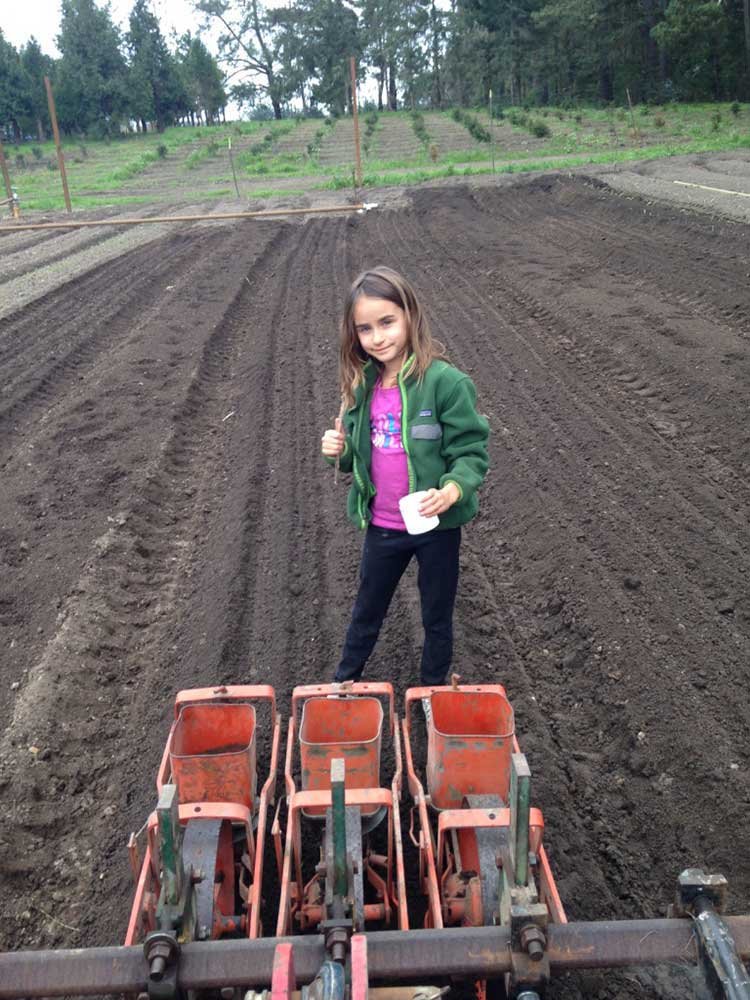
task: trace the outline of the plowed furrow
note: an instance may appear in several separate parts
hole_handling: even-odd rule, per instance
[[[527,465],[530,483],[536,482],[541,500],[547,500],[549,489],[548,483],[557,482],[572,485],[583,481],[586,474],[583,466],[577,470],[566,461],[569,454],[579,454],[579,447],[585,442],[582,436],[579,441],[569,438],[566,442],[555,421],[551,420],[548,412],[538,411],[538,417],[540,421],[526,427],[524,436],[518,440],[518,454],[522,455],[532,451],[536,452],[535,459],[536,471]],[[607,562],[616,564],[619,560],[616,554],[611,552],[611,542],[606,543],[603,537],[598,545],[595,536],[600,534],[588,523],[585,534],[586,542],[581,548],[589,549],[589,558],[594,564],[599,582],[594,588],[606,593],[609,599],[618,601],[617,595],[620,591],[619,581],[602,569],[602,560],[597,558],[597,552],[605,557]],[[476,303],[476,286],[466,287],[466,294],[462,295],[462,280],[453,277],[453,302],[461,305],[463,300],[463,323],[457,318],[456,328],[465,328],[472,322],[476,323],[476,313],[472,311],[471,303]],[[734,716],[730,721],[717,718],[714,733],[720,739],[718,734],[723,733],[725,745],[723,752],[736,755],[742,745],[742,741],[737,742],[734,730],[739,722]],[[534,412],[534,401],[530,392],[526,391],[514,406],[514,397],[519,374],[517,369],[509,386],[511,393],[507,401],[507,410],[513,414]],[[561,496],[558,488],[557,503],[547,504],[549,511],[547,517],[556,522],[555,512],[559,513],[562,524],[565,524],[565,512],[575,511],[577,496],[566,489]],[[549,440],[552,447],[556,438],[567,447],[558,447],[553,464],[539,446],[540,440]],[[610,492],[607,488],[599,489],[589,480],[589,498],[596,508]],[[694,702],[697,711],[701,700],[693,691],[692,700],[689,686],[682,684],[682,695]],[[630,648],[635,655],[645,658],[650,654],[647,648],[631,642]],[[411,231],[405,244],[413,253],[415,248],[415,232]],[[629,544],[632,544],[635,525],[631,524],[626,534]],[[482,358],[481,345],[476,351],[475,358],[478,371]],[[599,616],[595,607],[589,607],[589,620],[595,620]],[[515,442],[518,436],[518,420],[514,417],[514,432],[510,439]],[[651,546],[650,540],[642,538],[644,552],[648,553]],[[629,609],[621,599],[623,617],[627,618]],[[663,573],[662,559],[657,559],[655,566]],[[727,645],[728,659],[731,663],[731,642]],[[700,603],[700,595],[695,595],[696,608]],[[485,350],[489,350],[489,343],[484,339]],[[543,462],[542,469],[538,469],[539,461]],[[433,276],[433,287],[438,283]],[[641,626],[647,625],[644,617]],[[673,677],[672,684],[679,679]],[[434,244],[430,248],[434,254]],[[748,727],[745,719],[745,732]],[[507,365],[507,353],[504,360]],[[710,618],[705,622],[710,625]],[[640,534],[636,529],[635,536]]]
[[[0,322],[0,370],[3,375],[3,389],[0,404],[0,426],[8,433],[32,406],[45,407],[59,394],[59,386],[68,380],[82,378],[105,345],[117,347],[117,336],[125,336],[140,312],[162,299],[168,286],[185,270],[195,269],[201,260],[222,238],[217,232],[201,231],[191,237],[177,236],[151,246],[144,252],[136,251],[103,265],[76,282],[74,289],[63,286],[36,305],[25,310],[20,319]]]
[[[654,278],[653,261],[665,263],[671,274],[670,284],[659,289],[661,300],[680,306],[689,306],[694,314],[746,324],[750,315],[750,304],[740,290],[746,285],[742,228],[726,224],[722,250],[708,251],[708,240],[716,238],[712,223],[686,228],[676,241],[672,227],[662,234],[660,209],[652,207],[642,209],[643,226],[637,228],[623,224],[624,212],[598,217],[599,206],[586,189],[581,194],[577,187],[568,184],[566,191],[573,188],[569,198],[559,194],[554,200],[554,225],[550,224],[549,205],[546,214],[540,211],[539,198],[528,197],[523,208],[515,207],[512,212],[518,222],[523,217],[524,239],[539,239],[545,246],[556,246],[566,258],[573,252],[593,267],[649,288]],[[484,210],[496,214],[498,199],[480,193],[476,199]],[[731,307],[720,292],[732,290]],[[701,250],[697,254],[692,243],[693,238],[700,241]],[[741,328],[736,335],[740,339],[746,335]],[[605,205],[614,201],[610,194]]]
[[[663,532],[667,547],[671,533],[677,550],[681,541],[680,524],[687,520],[700,525],[716,551],[716,573],[725,570],[727,553],[733,554],[732,564],[737,576],[725,580],[725,586],[736,592],[742,577],[750,568],[743,560],[741,539],[744,533],[744,517],[715,495],[715,484],[697,470],[692,470],[688,481],[684,474],[684,457],[678,454],[644,422],[617,420],[617,410],[600,404],[598,385],[587,387],[591,390],[585,395],[579,389],[579,381],[567,365],[567,352],[559,350],[559,318],[550,314],[544,304],[533,299],[527,304],[521,299],[521,311],[511,297],[510,308],[497,309],[494,292],[485,289],[480,276],[471,285],[468,297],[480,295],[498,332],[504,329],[530,352],[539,370],[540,384],[547,382],[546,362],[535,345],[545,348],[548,359],[561,360],[554,367],[554,374],[575,406],[563,409],[563,419],[569,424],[569,418],[579,411],[584,421],[580,430],[585,440],[590,422],[598,423],[610,441],[614,441],[624,452],[629,472],[642,465],[642,477],[659,485],[659,499],[669,501],[670,507],[663,510]],[[622,461],[594,461],[596,455],[589,455],[584,475],[600,479],[615,494],[628,487],[628,480],[621,476]],[[559,447],[567,448],[574,445],[576,437],[569,425],[560,433]],[[477,303],[468,302],[468,317],[478,309]],[[658,461],[648,460],[651,450],[661,452]],[[682,519],[673,517],[675,507],[682,512]],[[727,522],[733,523],[734,531],[726,530]],[[533,332],[533,340],[525,333],[519,330]],[[447,253],[454,254],[455,243]],[[684,559],[691,561],[693,556],[686,554]],[[736,508],[742,509],[735,497]],[[627,518],[627,509],[621,514]]]

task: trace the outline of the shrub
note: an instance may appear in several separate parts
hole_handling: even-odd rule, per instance
[[[537,138],[545,138],[551,136],[551,131],[548,125],[544,122],[540,120],[532,120],[529,121],[528,128],[530,133]]]
[[[47,168],[50,172],[54,172],[58,171],[58,163],[55,158],[51,158],[47,160]]]
[[[80,155],[83,159],[86,159],[88,155],[88,151],[86,146],[81,142],[78,147]]]
[[[574,117],[574,121],[578,124],[582,124],[583,122],[583,116],[580,114],[576,114]]]
[[[722,116],[720,110],[715,109],[711,116],[712,130],[716,132],[719,128],[722,121]]]
[[[160,159],[165,159],[167,155],[168,151],[167,146],[162,143],[157,146],[157,154]]]
[[[436,163],[438,158],[438,147],[434,144],[430,144],[429,151],[430,157],[433,163]]]
[[[36,161],[40,161],[43,157],[43,150],[38,146],[32,146],[31,151],[33,156]]]
[[[365,149],[366,153],[369,152],[370,145],[370,141],[377,127],[378,116],[376,112],[370,111],[365,117],[366,126],[365,133]]]
[[[483,142],[491,142],[491,136],[489,132],[476,117],[458,108],[453,110],[452,115],[454,119],[464,125],[472,136],[478,141]]]
[[[311,159],[319,152],[322,142],[325,137],[326,133],[325,127],[321,127],[316,132],[312,140],[307,144],[306,149],[308,155]]]
[[[412,126],[416,136],[423,145],[427,145],[430,141],[430,137],[426,129],[423,115],[417,111],[411,111]]]
[[[26,159],[23,153],[18,153],[15,157],[15,164],[17,169],[25,169],[26,165]]]
[[[741,104],[736,99],[730,106],[731,113],[735,116],[739,115],[741,108]]]
[[[662,114],[657,113],[654,117],[654,126],[658,128],[662,128],[666,126],[666,121]]]

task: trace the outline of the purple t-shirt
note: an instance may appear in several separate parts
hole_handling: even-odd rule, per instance
[[[408,463],[401,436],[402,402],[399,387],[384,388],[378,383],[373,394],[370,410],[370,423],[372,450],[371,467],[371,477],[376,490],[371,506],[373,525],[403,532],[406,528],[397,501],[409,492]]]

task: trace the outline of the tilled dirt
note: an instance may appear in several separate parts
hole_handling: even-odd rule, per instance
[[[506,684],[546,825],[545,841],[569,917],[582,919],[663,916],[678,872],[690,864],[724,872],[730,879],[732,912],[750,911],[750,873],[744,831],[750,796],[750,712],[745,695],[750,637],[748,585],[750,312],[746,226],[625,197],[595,179],[550,177],[501,188],[441,188],[414,192],[406,209],[333,219],[186,228],[109,259],[0,319],[0,724],[0,878],[0,944],[6,948],[105,944],[122,940],[131,889],[124,843],[154,804],[154,781],[176,689],[222,682],[271,682],[286,715],[293,686],[332,676],[354,593],[360,537],[344,520],[344,489],[318,457],[320,434],[336,414],[336,324],[348,282],[362,265],[386,262],[411,277],[454,361],[473,376],[492,428],[491,467],[478,520],[465,530],[457,618],[456,667],[466,681]],[[367,676],[395,682],[399,697],[417,680],[421,626],[414,578],[401,586]],[[676,970],[573,976],[554,985],[555,997],[685,996],[687,975]],[[32,241],[19,235],[2,244],[8,275],[22,275]],[[57,253],[49,236],[38,242],[48,260]]]

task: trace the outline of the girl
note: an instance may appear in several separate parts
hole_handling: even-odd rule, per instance
[[[367,528],[360,570],[360,584],[335,681],[358,680],[375,644],[394,591],[413,555],[419,563],[418,580],[425,637],[421,663],[422,685],[443,685],[452,660],[452,619],[458,579],[461,526],[474,517],[478,507],[477,491],[486,475],[488,423],[476,410],[476,392],[470,378],[446,362],[443,346],[432,339],[427,320],[408,281],[386,266],[360,273],[350,289],[342,321],[339,365],[343,417],[322,436],[322,454],[354,477],[348,499],[348,515],[361,529]],[[422,535],[407,534],[397,501],[408,493],[427,490],[419,511],[424,516],[440,515],[439,527]]]

